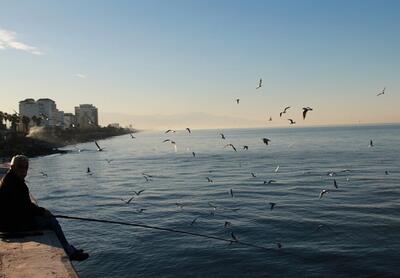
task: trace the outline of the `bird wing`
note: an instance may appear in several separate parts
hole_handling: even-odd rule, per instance
[[[96,140],[95,143],[99,150],[100,148],[101,150],[101,148],[97,142]]]

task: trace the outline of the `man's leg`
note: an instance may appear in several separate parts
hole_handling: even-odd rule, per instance
[[[86,259],[88,256],[86,253],[83,253],[83,250],[78,250],[73,246],[69,244],[65,236],[59,223],[55,217],[51,216],[35,216],[33,220],[34,220],[34,224],[37,229],[49,229],[53,231],[54,231],[62,246],[65,251],[70,258],[79,260]],[[81,256],[84,254],[86,254],[87,255]]]

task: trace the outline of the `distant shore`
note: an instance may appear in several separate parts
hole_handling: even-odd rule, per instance
[[[69,145],[99,140],[121,135],[138,132],[139,131],[124,128],[104,127],[97,127],[99,128],[83,129],[66,129],[66,130],[50,128],[40,128],[32,129],[29,134],[17,133],[6,133],[1,136],[0,145],[0,159],[7,160],[17,154],[23,154],[29,157],[43,156],[58,153],[66,153],[66,150],[60,150],[60,148]]]

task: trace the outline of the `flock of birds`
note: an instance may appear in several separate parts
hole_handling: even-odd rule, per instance
[[[126,199],[121,198],[120,200],[127,205],[131,204],[135,199],[142,195],[145,190],[145,188],[137,191],[132,191],[132,195]],[[335,189],[339,188],[338,183],[334,177],[338,174],[332,171],[325,174],[328,176],[333,177],[333,185]],[[312,107],[303,107],[302,116],[303,120],[305,120],[308,112],[313,111]],[[141,173],[146,182],[151,182],[155,176],[147,173]],[[319,199],[323,198],[333,190],[329,189],[322,189],[319,194]],[[209,202],[208,205],[211,210],[210,215],[214,216],[217,210],[217,206]],[[162,143],[169,143],[173,145],[176,151],[177,142],[169,138],[163,140]],[[231,143],[226,143],[223,148],[230,148],[237,153],[238,149]],[[231,230],[230,234],[231,242],[238,242],[239,240],[237,236]],[[277,202],[267,202],[270,211],[274,210],[277,206]],[[279,117],[281,117],[288,112],[291,107],[287,106],[279,113]],[[267,146],[271,143],[271,139],[265,137],[260,140]],[[106,148],[102,148],[97,141],[94,141],[97,151],[102,152]],[[268,185],[278,182],[272,179],[262,181],[264,185]],[[224,221],[224,228],[229,229],[232,225],[232,223],[228,221]],[[164,132],[164,134],[169,134],[176,133],[178,130],[169,129]],[[190,225],[193,226],[201,216],[197,216],[191,221]],[[233,189],[229,189],[229,194],[231,198],[235,198],[235,193]],[[182,210],[185,205],[177,202],[175,205]],[[260,79],[257,87],[256,88],[258,91],[262,86],[262,79]],[[282,243],[279,241],[275,242],[278,249],[282,248]],[[206,180],[209,184],[214,182],[212,178],[207,176]],[[219,134],[221,140],[225,140],[228,138],[222,133]],[[245,151],[249,150],[249,146],[244,144],[241,148]],[[293,119],[289,118],[288,120],[290,125],[297,123]],[[189,135],[193,132],[188,126],[185,130]],[[89,166],[87,169],[86,174],[91,175],[93,174]],[[386,87],[377,95],[378,96],[385,94]],[[145,208],[141,208],[136,211],[140,213],[145,212]],[[315,231],[319,231],[324,225],[318,225]],[[254,172],[250,172],[251,177],[256,178],[257,176]],[[370,139],[369,146],[374,148],[374,143]],[[280,166],[278,165],[273,172],[278,173]],[[39,173],[44,177],[48,177],[47,173],[41,172]],[[129,134],[132,139],[136,139],[137,138],[131,133]],[[345,169],[340,172],[350,172],[350,169]],[[108,163],[112,163],[113,159],[106,159]],[[232,208],[229,210],[236,211],[241,208]],[[191,156],[196,157],[196,153],[193,151]],[[385,175],[389,175],[389,171],[385,171]],[[240,100],[236,99],[237,104],[239,104]],[[270,122],[272,119],[270,116]]]

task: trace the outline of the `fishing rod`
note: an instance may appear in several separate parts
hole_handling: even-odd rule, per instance
[[[236,243],[241,245],[248,246],[268,251],[273,250],[273,248],[269,248],[253,244],[240,241],[237,239],[233,239],[231,240],[219,237],[206,235],[197,233],[179,230],[161,227],[135,223],[131,223],[118,221],[106,220],[102,219],[86,218],[73,216],[59,215],[54,215],[54,217],[59,218],[73,220],[78,220],[82,221],[95,222],[113,224],[128,226],[140,227],[142,228],[158,230],[189,235],[211,239],[227,242],[231,244]]]

